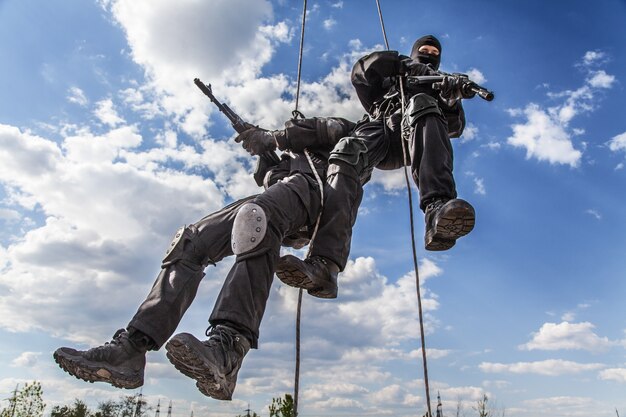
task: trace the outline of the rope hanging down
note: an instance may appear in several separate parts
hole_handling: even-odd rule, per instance
[[[303,13],[302,17],[301,32],[301,36],[300,43],[298,64],[297,77],[297,86],[295,98],[295,108],[292,113],[293,117],[296,118],[300,117],[304,118],[303,114],[298,110],[299,99],[301,79],[301,70],[302,66],[303,50],[305,30],[306,16],[307,4],[307,0],[304,0]]]
[[[301,318],[303,289],[299,289],[298,297],[296,321],[296,359],[294,381],[294,417],[298,417],[299,388],[300,370],[300,352]],[[304,116],[298,109],[300,89],[305,29],[307,5],[307,0],[304,0],[302,16],[301,34],[298,63],[297,78],[297,85],[295,101],[295,108],[292,113],[294,118],[300,117],[304,118]],[[307,150],[305,148],[305,154],[313,172],[319,185],[321,197],[321,205],[314,232],[310,242],[312,242],[317,232],[323,208],[324,197],[323,192],[323,184],[318,174]],[[312,245],[311,243],[308,250],[307,257],[310,253]]]
[[[419,274],[415,240],[412,194],[411,189],[407,166],[408,160],[405,147],[403,141],[402,145],[404,166],[404,171],[407,188],[409,204],[413,259],[416,281],[421,342],[423,365],[428,417],[432,417],[427,362],[423,316]],[[294,417],[298,417],[299,381],[300,359],[300,339],[302,302],[303,290],[299,289],[296,324],[296,357],[294,391]],[[301,74],[306,17],[307,0],[304,0],[299,55],[298,62],[297,85],[295,101],[295,108],[292,113],[294,118],[305,117],[298,109],[301,79]],[[322,204],[311,239],[313,241],[318,230],[324,201],[323,184],[318,174],[307,150],[305,148],[305,154],[318,183],[320,190]],[[376,0],[382,31],[387,51],[390,49],[384,24],[380,1]],[[404,115],[405,98],[402,79],[400,85],[401,92],[402,110]],[[310,253],[312,248],[312,244],[310,244],[308,249],[307,258]]]
[[[415,274],[418,303],[418,310],[420,329],[421,344],[425,389],[428,417],[432,417],[429,384],[425,338],[422,303],[420,285],[419,271],[416,251],[413,202],[410,182],[407,167],[409,164],[404,141],[409,139],[402,136],[402,145],[405,181],[407,188],[409,207],[411,235],[412,251]],[[390,50],[388,42],[382,13],[379,0],[376,0],[383,35],[387,50]],[[403,116],[405,112],[405,99],[402,76],[400,82],[402,112]]]
[[[383,35],[386,48],[388,50],[390,49],[388,41],[384,24],[384,22],[379,0],[376,0],[378,12],[382,30]]]

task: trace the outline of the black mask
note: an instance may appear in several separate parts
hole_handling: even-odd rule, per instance
[[[417,39],[413,46],[411,53],[411,57],[421,63],[431,65],[434,69],[438,69],[440,64],[441,56],[442,49],[439,40],[435,37],[431,35],[427,35]],[[419,48],[424,45],[435,46],[439,51],[439,55],[433,55],[419,52]]]
[[[424,64],[429,64],[434,70],[438,69],[440,63],[440,59],[438,55],[434,55],[423,53],[421,53],[421,52],[417,54],[417,61]]]

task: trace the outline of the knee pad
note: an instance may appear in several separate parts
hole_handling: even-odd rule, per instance
[[[200,267],[203,269],[209,264],[215,264],[203,250],[199,242],[199,233],[197,227],[193,225],[185,226],[178,229],[170,245],[167,250],[162,262],[162,267],[164,268],[177,262],[182,261],[186,261],[187,265]]]
[[[402,123],[404,128],[407,127],[414,127],[418,119],[430,114],[435,114],[442,116],[437,100],[429,95],[423,93],[419,93],[411,97],[405,111]]]
[[[339,160],[353,166],[358,170],[367,165],[367,153],[368,149],[367,145],[363,139],[355,137],[344,137],[337,143],[331,152],[329,158],[330,161],[335,160]]]
[[[246,203],[239,208],[234,221],[231,238],[231,245],[234,255],[240,255],[252,251],[258,246],[266,235],[268,223],[266,214],[261,206],[254,203]]]

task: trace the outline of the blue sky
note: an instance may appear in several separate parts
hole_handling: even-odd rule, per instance
[[[251,179],[252,160],[232,139],[230,127],[192,83],[195,76],[213,84],[214,91],[249,121],[270,128],[279,128],[293,110],[302,4],[283,1],[70,0],[59,2],[2,0],[0,4],[0,336],[0,391],[5,399],[17,384],[40,379],[48,407],[81,398],[91,405],[127,392],[74,380],[56,367],[50,354],[59,346],[87,347],[103,343],[131,317],[156,276],[163,251],[175,229],[258,189]],[[625,199],[626,125],[621,113],[626,75],[626,3],[615,0],[591,3],[582,1],[466,2],[451,0],[434,3],[381,0],[390,47],[407,54],[415,38],[431,32],[443,41],[442,70],[465,72],[497,93],[492,104],[475,99],[464,104],[469,124],[463,137],[454,141],[456,179],[460,196],[472,202],[477,211],[477,228],[447,253],[428,253],[421,249],[422,215],[416,212],[431,388],[441,393],[445,415],[455,415],[459,403],[466,416],[484,392],[507,417],[609,415],[626,412]],[[425,411],[407,202],[402,172],[377,172],[367,188],[354,234],[351,261],[340,279],[340,297],[332,302],[305,298],[300,416],[422,415]],[[232,403],[205,398],[157,352],[149,356],[144,393],[151,403],[174,401],[174,416],[234,416],[249,406],[264,416],[271,398],[292,391],[294,319],[297,292],[275,282],[263,325],[259,349],[247,356]],[[300,110],[307,115],[336,115],[356,120],[363,113],[348,81],[353,60],[384,45],[374,1],[309,1]],[[178,330],[203,335],[213,301],[230,264],[209,268],[197,299]]]

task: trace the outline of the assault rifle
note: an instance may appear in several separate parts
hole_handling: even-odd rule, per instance
[[[456,77],[462,79],[461,91],[463,98],[471,98],[477,95],[487,101],[492,101],[495,97],[493,92],[482,87],[473,81],[465,74],[456,73],[450,74],[442,72],[438,72],[438,75],[420,76],[410,76],[406,77],[407,81],[407,86],[410,87],[422,84],[432,84],[433,89],[437,90],[441,89],[441,83],[446,76]]]
[[[236,132],[241,133],[256,126],[246,122],[226,104],[222,103],[216,99],[212,92],[211,85],[204,84],[199,78],[195,78],[194,82],[199,89],[215,104],[219,111],[223,113],[228,119]],[[274,151],[267,151],[262,154],[260,154],[253,176],[257,185],[262,186],[265,175],[270,167],[277,165],[280,161],[280,159]]]

